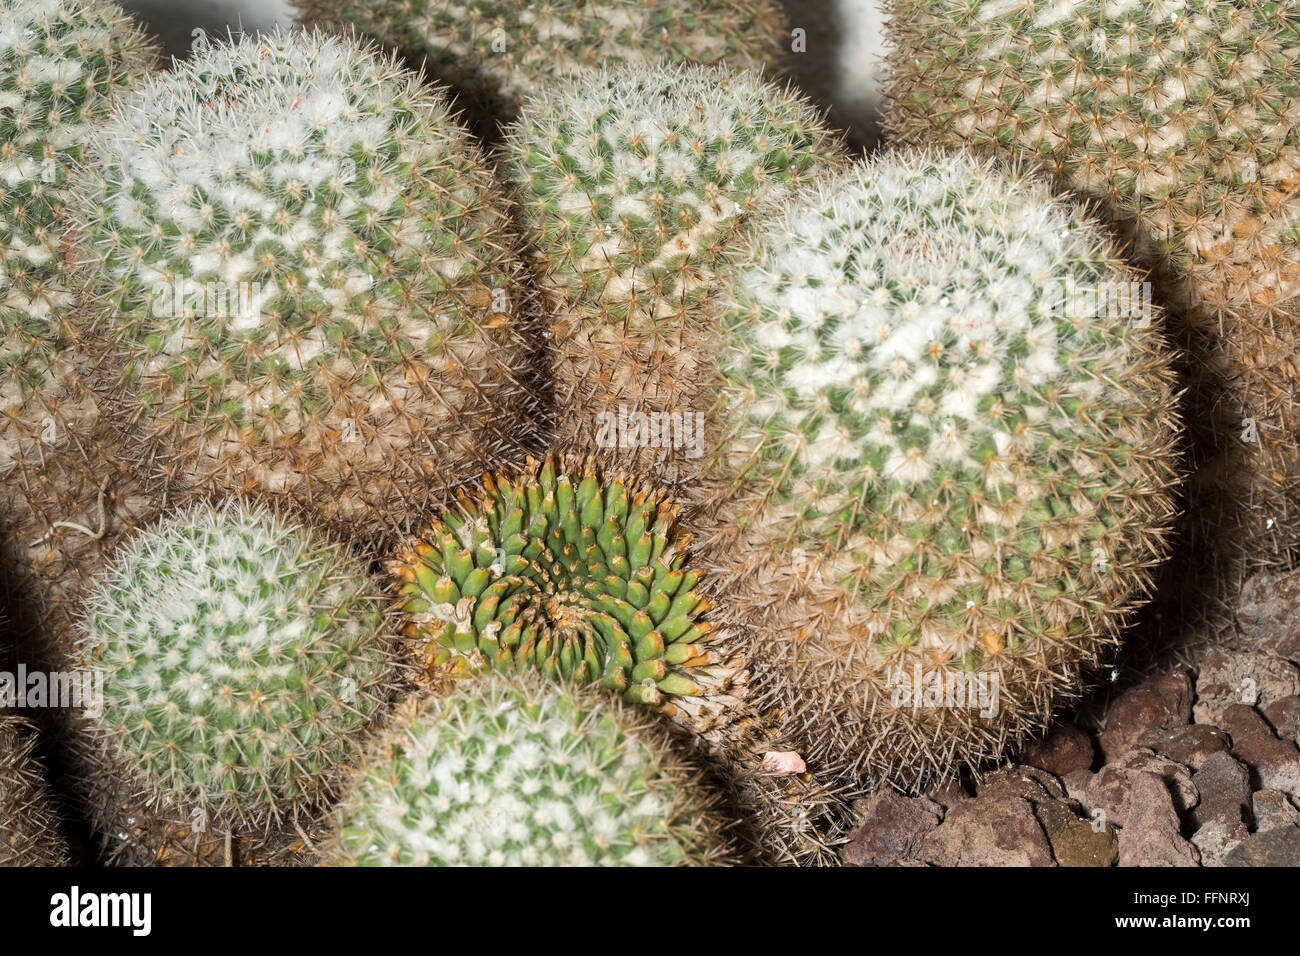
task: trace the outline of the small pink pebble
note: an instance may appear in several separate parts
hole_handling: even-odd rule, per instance
[[[806,763],[797,752],[789,751],[772,751],[764,754],[762,762],[762,769],[766,771],[788,774],[800,774],[806,772]]]

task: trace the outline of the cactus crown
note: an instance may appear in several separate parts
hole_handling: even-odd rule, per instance
[[[339,811],[339,827],[324,858],[348,865],[690,865],[724,859],[727,851],[712,814],[713,798],[704,790],[697,773],[675,755],[665,732],[651,719],[593,689],[554,686],[533,676],[510,680],[498,677],[462,685],[449,696],[410,701],[373,752]]]
[[[56,310],[69,304],[72,298],[60,279],[62,260],[60,218],[67,200],[70,169],[82,159],[90,127],[107,113],[111,96],[125,87],[153,56],[138,29],[115,4],[91,0],[0,0],[0,92],[4,106],[0,116],[0,175],[5,185],[0,201],[0,406],[7,413],[20,406],[27,395],[46,389],[57,375],[53,364],[68,335]]]
[[[109,746],[137,768],[146,786],[186,812],[200,810],[216,818],[265,824],[312,805],[337,768],[358,756],[360,731],[385,701],[396,659],[381,630],[384,615],[364,563],[335,542],[264,507],[235,502],[219,507],[193,506],[129,541],[87,597],[79,645],[86,667],[104,673],[104,703],[95,728]]]
[[[777,49],[779,11],[774,0],[698,0],[687,7],[665,0],[455,0],[298,0],[302,19],[346,24],[419,58],[437,80],[451,83],[483,121],[512,118],[521,100],[566,75],[588,72],[602,65],[643,64],[665,61],[726,62],[741,69],[769,66]]]
[[[815,189],[762,230],[751,261],[736,275],[727,322],[720,418],[734,424],[720,459],[739,481],[755,487],[769,511],[768,534],[781,548],[802,547],[823,572],[872,610],[867,627],[874,653],[903,660],[922,652],[933,662],[975,670],[986,660],[1100,628],[1143,587],[1171,506],[1173,416],[1168,359],[1137,286],[1076,207],[1051,200],[1045,187],[962,157],[903,152],[875,160]]]
[[[174,457],[202,475],[222,474],[227,485],[278,491],[310,486],[362,496],[402,475],[450,467],[470,454],[482,417],[477,415],[499,359],[482,330],[506,325],[509,256],[502,247],[505,218],[488,170],[438,94],[423,89],[417,75],[340,37],[298,31],[215,45],[131,94],[95,136],[91,150],[94,167],[83,181],[83,265],[102,305],[99,331],[114,342],[123,370],[126,412],[149,420],[181,444]]]
[[[713,604],[699,591],[700,575],[689,567],[686,538],[676,530],[676,509],[664,505],[662,493],[632,484],[622,477],[603,478],[592,463],[545,461],[516,476],[488,475],[478,496],[461,495],[459,510],[446,513],[391,566],[400,579],[408,636],[432,639],[437,648],[435,663],[454,659],[471,667],[484,664],[509,675],[531,671],[581,682],[598,682],[639,703],[660,705],[673,698],[706,696],[716,684],[722,651],[714,646],[714,624],[705,619]]]
[[[510,174],[521,197],[527,238],[546,276],[589,323],[662,320],[667,328],[688,318],[710,290],[716,271],[736,246],[734,239],[749,215],[778,198],[791,186],[838,157],[838,143],[825,129],[816,110],[801,97],[751,75],[718,68],[661,64],[609,70],[563,82],[531,98],[509,132]]]

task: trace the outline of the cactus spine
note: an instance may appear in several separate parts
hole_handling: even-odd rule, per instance
[[[19,717],[0,711],[0,866],[62,866],[70,863],[68,850],[42,769],[33,757],[35,739],[31,728]]]

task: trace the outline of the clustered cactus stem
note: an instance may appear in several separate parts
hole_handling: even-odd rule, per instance
[[[743,238],[754,216],[778,205],[794,187],[842,162],[842,147],[807,100],[751,74],[718,68],[662,64],[611,69],[556,83],[530,98],[508,133],[505,170],[519,197],[522,224],[533,267],[547,300],[553,344],[551,362],[558,441],[603,454],[645,475],[679,483],[692,475],[704,439],[695,430],[704,375],[700,352],[716,318],[717,277],[744,247]],[[614,435],[609,424],[652,415],[659,437]]]
[[[658,866],[723,864],[735,860],[716,792],[700,768],[654,717],[595,688],[556,685],[534,673],[508,679],[499,674],[459,685],[448,695],[414,699],[403,705],[394,724],[374,746],[338,810],[336,829],[322,853],[324,860],[337,865],[577,865]]]
[[[80,363],[69,348],[74,297],[64,266],[71,174],[84,158],[91,129],[106,116],[115,97],[152,65],[154,53],[137,27],[115,4],[93,0],[1,0],[0,13],[0,178],[5,183],[0,203],[0,473],[36,455],[38,445],[58,442],[69,425],[94,415],[94,405],[77,385]]]
[[[1137,289],[1138,283],[1081,208],[1052,198],[1045,185],[961,155],[889,153],[809,189],[756,231],[752,252],[734,274],[719,337],[710,482],[699,494],[694,520],[709,527],[697,539],[702,565],[737,589],[734,606],[753,625],[755,706],[784,714],[785,728],[809,761],[848,782],[916,787],[989,757],[1044,726],[1055,708],[1082,691],[1082,672],[1118,644],[1122,626],[1149,593],[1152,569],[1166,555],[1179,466],[1171,357]]]
[[[102,676],[103,714],[85,718],[100,764],[127,766],[144,804],[186,819],[196,814],[208,830],[254,831],[311,816],[327,800],[339,772],[360,754],[365,730],[382,716],[401,672],[396,644],[386,636],[383,603],[363,561],[343,545],[268,508],[234,501],[220,506],[192,505],[130,539],[87,597],[79,644],[82,668]],[[127,808],[100,807],[107,825]]]
[[[668,0],[360,0],[297,0],[300,21],[354,29],[376,38],[418,64],[438,82],[450,85],[478,131],[490,139],[501,124],[513,120],[522,101],[566,77],[615,66],[694,62],[757,70],[774,65],[780,42],[780,10],[775,0],[696,0],[688,6]]]
[[[1180,346],[1188,352],[1187,372],[1200,486],[1188,506],[1190,549],[1215,561],[1202,584],[1230,594],[1249,565],[1292,561],[1300,535],[1300,366],[1293,359],[1300,346],[1300,29],[1300,9],[1293,3],[1159,0],[1135,5],[1100,2],[1002,4],[985,0],[892,0],[887,23],[893,50],[888,69],[886,130],[895,143],[972,149],[999,160],[1031,164],[1050,174],[1058,188],[1091,200],[1130,245],[1131,258],[1151,271],[1158,295],[1168,304]]]
[[[66,838],[43,770],[33,755],[36,740],[33,728],[17,716],[0,711],[0,866],[65,866],[70,862]]]
[[[468,133],[455,123],[442,96],[422,87],[418,76],[351,40],[296,31],[215,44],[129,93],[91,139],[90,166],[78,182],[79,242],[76,252],[94,317],[86,342],[105,354],[108,405],[117,420],[146,431],[145,465],[171,488],[288,494],[329,516],[383,528],[510,454],[530,415],[528,352],[517,319],[513,250],[503,198]]]

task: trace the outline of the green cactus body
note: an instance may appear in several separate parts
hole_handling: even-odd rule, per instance
[[[497,122],[512,120],[521,102],[559,79],[609,66],[674,62],[727,63],[736,68],[757,69],[772,65],[779,49],[779,8],[773,1],[700,0],[687,6],[664,0],[344,0],[299,0],[300,19],[359,29],[419,62],[436,80],[451,84],[481,131],[490,136]]]
[[[31,728],[18,717],[0,711],[0,866],[60,866],[69,864],[68,848],[49,788],[41,768],[33,757],[34,735]]]
[[[1045,187],[960,156],[904,153],[885,156],[810,190],[760,229],[750,258],[736,271],[718,351],[715,472],[696,519],[713,525],[701,548],[744,593],[736,607],[756,621],[755,701],[785,713],[810,764],[911,786],[1000,752],[1006,743],[1043,726],[1055,706],[1080,690],[1080,670],[1118,642],[1120,625],[1144,597],[1173,517],[1177,434],[1170,359],[1135,280],[1079,209],[1051,198]],[[945,688],[998,697],[954,706]],[[939,682],[939,701],[923,696]]]
[[[731,702],[738,671],[726,635],[709,616],[714,604],[702,593],[700,575],[691,568],[685,537],[676,530],[677,511],[664,503],[662,493],[630,483],[621,476],[604,477],[592,463],[545,461],[517,475],[488,475],[479,494],[462,496],[458,510],[446,513],[389,566],[400,581],[407,636],[430,641],[432,665],[452,662],[460,672],[490,668],[508,674],[532,672],[580,683],[597,682],[635,702],[662,707],[698,722]]]
[[[72,300],[63,267],[64,218],[70,172],[83,158],[91,127],[107,114],[112,100],[152,63],[152,53],[139,31],[115,3],[60,0],[0,0],[0,179],[5,183],[0,203],[0,470],[30,453],[33,442],[49,443],[67,418],[77,422],[95,408],[67,379],[76,363],[69,354],[68,310]]]
[[[612,70],[559,83],[531,99],[509,132],[507,172],[519,199],[526,242],[551,307],[552,367],[560,438],[585,449],[618,447],[617,457],[640,472],[678,482],[690,473],[700,435],[689,434],[702,381],[700,350],[716,316],[717,275],[745,245],[741,240],[753,216],[779,202],[796,186],[841,161],[841,147],[806,100],[748,74],[716,68],[663,65]],[[610,416],[648,413],[686,416],[666,423],[657,440],[611,441]]]
[[[466,682],[448,696],[411,700],[372,752],[339,809],[337,830],[323,852],[324,861],[340,865],[697,865],[730,861],[728,840],[716,814],[716,800],[696,768],[677,754],[676,745],[650,714],[625,706],[596,688],[560,687],[531,674],[512,679],[494,675],[480,682]]]
[[[155,809],[202,820],[205,830],[248,829],[309,815],[329,794],[334,777],[359,754],[363,729],[382,711],[394,679],[395,651],[382,631],[384,615],[364,562],[339,544],[268,509],[233,502],[218,508],[193,505],[129,541],[86,599],[80,644],[82,666],[103,676],[103,715],[88,718],[106,761],[123,760]]]
[[[512,259],[503,202],[477,150],[450,116],[441,97],[422,88],[416,75],[342,38],[292,32],[216,45],[131,93],[92,140],[91,167],[79,184],[83,240],[78,254],[99,313],[90,340],[109,350],[120,374],[111,401],[116,416],[151,429],[149,456],[167,479],[188,487],[291,494],[328,514],[383,524],[499,459],[528,415],[522,343],[511,313]]]
[[[1179,324],[1179,345],[1189,352],[1190,401],[1206,493],[1189,501],[1188,519],[1210,531],[1188,547],[1216,557],[1218,584],[1232,588],[1227,557],[1243,553],[1251,562],[1288,560],[1300,538],[1300,370],[1293,358],[1300,347],[1300,43],[1300,6],[1291,2],[1187,0],[1119,4],[1088,0],[1066,4],[893,0],[888,22],[894,52],[890,61],[886,131],[900,144],[972,148],[983,154],[1038,165],[1052,174],[1058,187],[1095,201],[1152,275]]]

